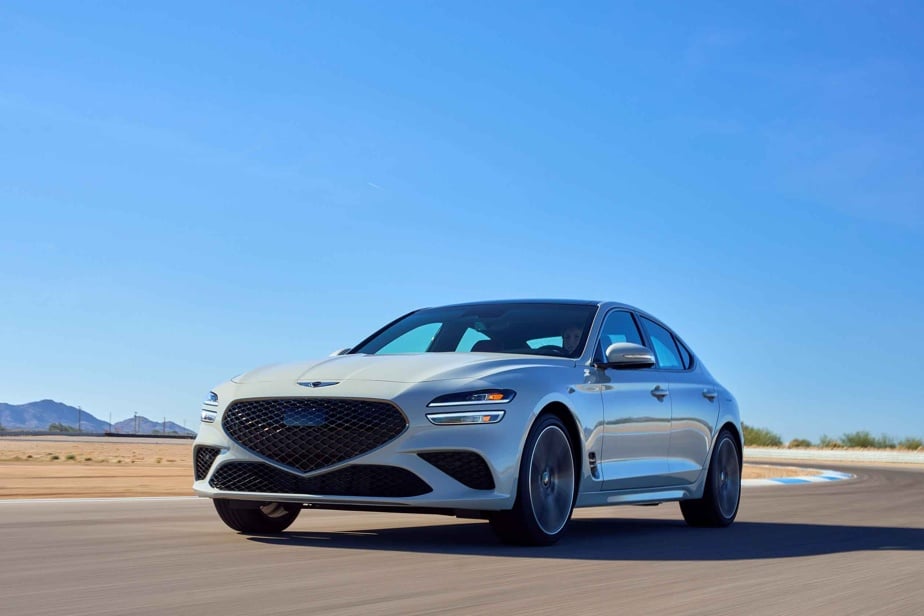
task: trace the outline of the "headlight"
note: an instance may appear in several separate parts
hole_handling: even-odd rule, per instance
[[[202,408],[200,418],[201,422],[212,423],[217,419],[217,412],[213,409],[218,406],[218,396],[214,391],[210,391],[207,398],[203,403],[203,406],[209,408]]]
[[[427,406],[430,407],[441,407],[470,405],[493,404],[502,404],[510,402],[516,394],[513,390],[505,389],[487,389],[483,390],[464,392],[442,395],[432,400]]]

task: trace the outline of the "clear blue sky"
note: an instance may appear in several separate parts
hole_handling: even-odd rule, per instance
[[[719,379],[737,394],[746,422],[776,430],[788,439],[864,429],[899,436],[924,436],[924,274],[924,7],[919,3],[390,3],[140,3],[5,2],[0,8],[0,401],[16,403],[51,397],[115,421],[137,413],[196,425],[200,401],[212,386],[249,368],[268,363],[318,357],[357,341],[395,316],[420,306],[491,298],[566,297],[621,300],[648,309],[679,331]]]

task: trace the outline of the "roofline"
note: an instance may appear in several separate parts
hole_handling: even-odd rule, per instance
[[[545,298],[541,299],[537,298],[530,298],[526,299],[490,300],[467,302],[434,306],[428,306],[419,308],[414,311],[438,308],[443,308],[466,307],[480,305],[487,305],[510,304],[514,303],[521,304],[552,304],[575,305],[596,306],[603,309],[620,308],[635,311],[646,316],[650,316],[647,312],[634,306],[620,302],[599,300],[577,299]]]

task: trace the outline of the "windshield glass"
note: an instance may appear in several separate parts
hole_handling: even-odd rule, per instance
[[[436,352],[481,352],[543,355],[578,358],[583,350],[597,307],[593,305],[554,303],[490,303],[427,309],[412,313],[392,323],[352,349],[350,353],[377,354]]]

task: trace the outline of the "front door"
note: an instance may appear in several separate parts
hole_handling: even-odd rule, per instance
[[[668,382],[660,371],[655,369],[620,370],[610,368],[598,375],[602,390],[605,422],[600,466],[604,490],[647,488],[662,485],[668,473],[668,456],[671,415],[671,402]],[[642,343],[638,328],[632,313],[622,310],[615,310],[607,315],[602,328],[596,351],[603,358],[608,345],[618,342]]]

